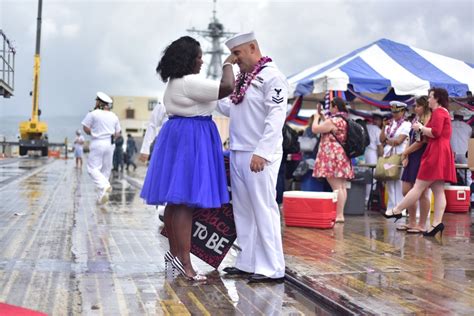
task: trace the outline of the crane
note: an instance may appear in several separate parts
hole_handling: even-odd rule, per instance
[[[31,150],[40,150],[42,156],[47,156],[48,152],[48,140],[46,134],[48,128],[46,123],[39,120],[40,115],[39,102],[39,86],[40,64],[40,52],[41,32],[42,0],[38,0],[38,10],[36,36],[36,44],[34,60],[33,79],[32,102],[32,111],[30,120],[28,121],[21,122],[19,128],[20,132],[19,149],[19,154],[22,156],[27,154]]]

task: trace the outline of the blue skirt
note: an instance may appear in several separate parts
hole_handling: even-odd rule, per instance
[[[171,116],[169,120],[164,124],[158,136],[152,153],[150,162],[141,193],[141,197],[149,204],[153,205],[174,204],[184,204],[190,207],[209,208],[217,208],[229,202],[229,196],[227,186],[221,140],[216,125],[212,120],[211,116],[183,117],[179,116]]]

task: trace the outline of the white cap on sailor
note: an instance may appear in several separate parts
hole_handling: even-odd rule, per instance
[[[407,104],[403,102],[397,101],[390,101],[390,103],[388,104],[390,104],[392,108],[398,108],[400,109],[405,108],[405,109],[407,108]]]
[[[109,104],[113,102],[113,101],[108,95],[103,92],[99,92],[101,91],[97,92],[97,98],[103,102],[107,103]]]
[[[225,42],[225,45],[231,50],[236,47],[243,44],[247,43],[256,39],[254,32],[252,31],[253,32],[244,33],[240,33],[229,39]]]

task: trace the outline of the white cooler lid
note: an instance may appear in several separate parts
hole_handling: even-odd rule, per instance
[[[337,191],[333,192],[323,192],[303,191],[285,191],[283,194],[284,197],[308,198],[323,199],[332,199],[337,198]]]
[[[449,185],[445,185],[444,189],[447,190],[464,191],[470,191],[470,187],[468,186],[457,186]]]

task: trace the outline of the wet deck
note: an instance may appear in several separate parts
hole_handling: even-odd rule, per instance
[[[18,159],[0,162],[0,302],[32,309],[54,315],[211,315],[289,314],[294,315],[318,314],[329,315],[331,311],[314,303],[289,284],[259,285],[249,285],[244,279],[228,277],[195,259],[198,269],[208,274],[209,282],[196,284],[165,273],[163,256],[167,248],[167,240],[158,233],[159,222],[154,207],[144,205],[139,198],[137,189],[122,178],[115,178],[110,203],[105,207],[96,206],[92,183],[87,173],[76,170],[72,161]],[[232,264],[234,255],[230,253],[223,264]]]
[[[143,205],[138,196],[138,190],[129,183],[139,184],[145,168],[114,180],[111,201],[107,207],[98,208],[95,204],[93,186],[86,172],[76,170],[72,161],[16,159],[0,162],[0,301],[56,315],[71,314],[103,315],[180,314],[212,315],[285,314],[329,314],[334,312],[309,300],[289,283],[269,285],[248,285],[244,279],[230,278],[195,259],[199,269],[208,273],[209,283],[197,285],[165,274],[162,258],[168,241],[158,233],[159,222],[153,207]],[[447,226],[442,240],[397,232],[393,223],[373,211],[363,216],[346,217],[346,223],[329,230],[290,228],[284,229],[284,245],[288,274],[312,290],[313,294],[339,310],[359,314],[451,314],[474,315],[474,255],[472,213],[446,214],[445,219]],[[235,252],[231,251],[221,266],[232,264]]]

